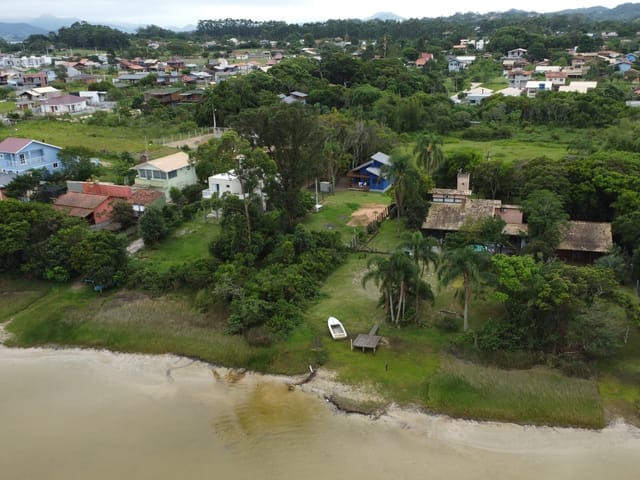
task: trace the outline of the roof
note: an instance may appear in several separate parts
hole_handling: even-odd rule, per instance
[[[33,141],[32,139],[11,137],[8,137],[0,143],[0,152],[9,153],[17,153],[28,145]]]
[[[383,164],[388,165],[391,163],[390,156],[380,151],[369,157],[373,160]]]
[[[502,89],[495,92],[496,94],[500,94],[504,96],[514,96],[516,97],[521,95],[522,94],[522,90],[514,87],[509,87]]]
[[[573,81],[568,85],[560,86],[559,91],[564,92],[571,92],[586,93],[590,89],[595,89],[597,86],[597,81]]]
[[[109,196],[103,195],[98,195],[74,192],[68,192],[55,199],[54,206],[87,209],[92,210],[96,208],[109,198]]]
[[[39,94],[56,93],[61,92],[61,90],[54,88],[56,87],[47,86],[45,87],[35,87],[30,90]]]
[[[456,231],[460,229],[467,218],[493,218],[495,209],[500,207],[501,202],[499,200],[471,199],[467,199],[463,204],[459,203],[432,203],[429,209],[427,217],[421,228],[433,230]]]
[[[173,154],[143,163],[133,167],[134,169],[138,170],[146,168],[150,168],[167,172],[173,171],[190,165],[188,153],[183,152],[178,152]]]
[[[576,221],[569,221],[563,230],[561,240],[558,247],[558,250],[605,253],[609,251],[613,245],[611,228],[611,224],[607,223]]]
[[[161,89],[154,89],[148,90],[143,93],[150,95],[165,95],[177,93],[181,91],[181,89],[179,88],[165,88]]]
[[[50,98],[42,102],[43,104],[48,106],[55,105],[66,105],[82,103],[86,103],[86,98],[78,96],[72,95],[65,95],[63,96]]]
[[[164,193],[156,190],[146,189],[137,188],[132,190],[131,200],[137,205],[149,205],[157,200],[162,197],[164,197]]]

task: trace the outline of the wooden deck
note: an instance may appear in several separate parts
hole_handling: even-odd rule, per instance
[[[363,352],[367,349],[372,349],[374,353],[381,339],[377,334],[379,327],[378,323],[373,326],[368,334],[358,334],[355,340],[351,339],[351,351],[355,348],[361,348]]]

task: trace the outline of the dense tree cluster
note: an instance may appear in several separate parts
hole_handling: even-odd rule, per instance
[[[0,272],[23,274],[45,279],[62,282],[79,277],[96,284],[107,286],[119,284],[124,281],[127,266],[126,239],[108,232],[91,230],[85,222],[53,209],[50,205],[34,202],[25,203],[12,200],[0,202]]]

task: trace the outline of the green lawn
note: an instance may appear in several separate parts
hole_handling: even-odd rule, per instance
[[[184,223],[174,230],[167,239],[152,248],[145,248],[136,254],[135,258],[154,265],[158,271],[167,271],[171,266],[178,265],[184,262],[209,257],[208,246],[219,232],[219,224],[217,220],[209,219],[204,221],[201,212],[192,220]]]
[[[13,112],[16,110],[16,105],[14,101],[1,101],[0,104],[0,114],[4,114],[8,113]]]
[[[339,191],[332,195],[328,195],[321,201],[322,207],[318,212],[308,215],[303,223],[310,229],[322,231],[336,231],[340,232],[342,238],[345,243],[350,241],[357,231],[363,231],[366,225],[348,225],[352,220],[352,214],[361,208],[371,205],[388,205],[392,200],[389,195],[381,193],[353,191]]]

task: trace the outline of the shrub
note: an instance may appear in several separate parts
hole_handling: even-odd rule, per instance
[[[446,316],[444,317],[440,317],[435,319],[433,323],[436,328],[444,332],[456,332],[460,330],[460,321],[458,318],[450,316]]]
[[[591,366],[581,358],[577,357],[558,357],[554,362],[556,367],[564,374],[571,377],[581,378],[585,379],[593,377],[594,372]]]

